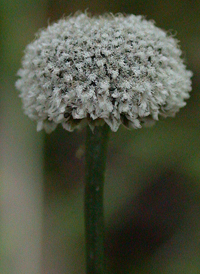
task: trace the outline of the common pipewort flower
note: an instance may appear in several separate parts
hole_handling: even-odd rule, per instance
[[[189,98],[189,93],[191,89],[191,72],[187,70],[181,58],[182,53],[178,45],[178,41],[169,34],[155,26],[154,21],[148,21],[141,16],[130,15],[126,16],[108,14],[97,17],[91,17],[86,14],[79,14],[63,19],[39,32],[34,42],[27,46],[21,68],[18,73],[20,79],[15,83],[20,92],[25,113],[33,120],[37,121],[37,130],[45,129],[47,133],[55,129],[58,124],[62,124],[63,128],[70,131],[87,124],[93,130],[87,129],[86,152],[85,208],[87,273],[105,274],[103,254],[103,187],[108,136],[109,127],[112,131],[117,131],[121,123],[128,128],[139,128],[146,124],[152,124],[161,116],[166,117],[175,115],[181,107],[185,106],[185,99]]]

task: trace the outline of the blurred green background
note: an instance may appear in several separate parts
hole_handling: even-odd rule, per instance
[[[50,135],[36,132],[35,125],[23,114],[20,100],[14,85],[25,46],[34,39],[34,32],[63,16],[86,9],[93,14],[100,14],[104,12],[141,14],[156,21],[157,26],[175,33],[180,42],[188,68],[194,72],[193,83],[193,90],[185,108],[178,113],[176,118],[159,121],[153,128],[129,131],[121,127],[117,133],[111,133],[108,156],[105,190],[106,240],[106,260],[109,274],[141,273],[150,274],[200,274],[200,239],[199,235],[200,219],[200,141],[199,111],[200,101],[199,94],[200,86],[200,1],[182,0],[150,0],[146,1],[114,0],[89,1],[39,0],[0,0],[0,150],[0,268],[0,274],[42,274],[85,273],[84,244],[83,197],[84,159],[84,130],[68,133],[60,127]]]

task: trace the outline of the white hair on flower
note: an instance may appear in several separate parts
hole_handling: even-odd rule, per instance
[[[106,15],[98,17],[90,17],[86,14],[79,14],[59,21],[49,26],[38,34],[36,40],[27,46],[21,68],[18,73],[20,79],[16,82],[16,86],[20,91],[20,95],[22,99],[25,112],[31,119],[37,121],[37,130],[45,129],[48,133],[55,129],[60,122],[65,129],[70,131],[87,121],[91,127],[101,124],[106,122],[114,132],[123,124],[129,128],[140,128],[142,123],[151,123],[160,116],[174,116],[185,104],[185,99],[189,98],[189,93],[191,89],[191,72],[187,70],[181,58],[181,52],[177,40],[170,36],[164,31],[156,27],[152,21],[147,21],[141,16],[130,15],[126,16],[121,16]]]

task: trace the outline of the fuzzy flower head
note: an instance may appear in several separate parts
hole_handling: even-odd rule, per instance
[[[174,116],[185,103],[191,89],[191,72],[187,70],[181,58],[181,52],[175,39],[162,30],[156,27],[152,21],[147,21],[143,17],[134,15],[122,16],[105,15],[98,17],[90,17],[86,14],[80,14],[63,19],[43,30],[38,34],[36,40],[27,46],[21,68],[18,73],[20,77],[16,84],[23,102],[24,111],[31,119],[36,121],[38,130],[44,129],[49,132],[56,128],[57,124],[61,123],[66,130],[71,131],[85,122],[92,127],[106,122],[113,131],[117,131],[121,123],[130,128],[140,128],[142,124],[147,124],[157,120],[159,116]]]

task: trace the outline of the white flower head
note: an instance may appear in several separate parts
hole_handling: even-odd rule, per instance
[[[91,17],[86,14],[79,14],[60,20],[38,34],[36,40],[27,46],[21,68],[18,73],[20,79],[16,82],[16,86],[20,91],[20,95],[22,99],[25,112],[31,119],[37,121],[37,130],[45,129],[48,133],[55,129],[60,122],[65,129],[71,131],[86,121],[92,127],[106,122],[110,126],[111,130],[116,131],[122,123],[129,128],[139,128],[143,124],[150,124],[160,116],[174,116],[185,103],[191,89],[191,72],[187,70],[181,58],[182,53],[176,40],[164,31],[156,27],[152,21],[147,21],[141,16],[130,15],[126,16],[105,15],[98,17]]]

